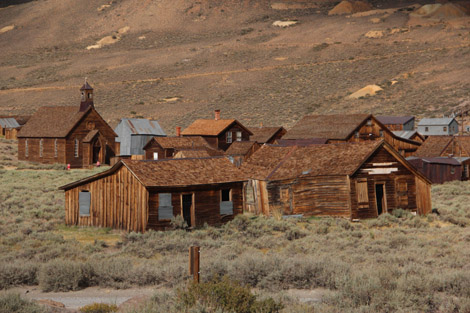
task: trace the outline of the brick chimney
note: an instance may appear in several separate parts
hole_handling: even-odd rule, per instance
[[[181,137],[181,128],[182,127],[178,126],[176,128],[176,135],[177,137]]]
[[[214,111],[215,115],[215,120],[220,120],[220,109],[218,109]]]

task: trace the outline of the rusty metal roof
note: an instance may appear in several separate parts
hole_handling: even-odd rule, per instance
[[[163,130],[159,124],[156,120],[141,119],[133,118],[124,118],[119,122],[125,124],[132,135],[148,135],[163,136],[167,136]]]

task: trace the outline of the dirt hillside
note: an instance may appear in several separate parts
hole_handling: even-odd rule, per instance
[[[222,109],[222,117],[235,117],[247,125],[291,125],[304,115],[313,113],[368,112],[380,114],[406,114],[438,116],[452,112],[454,107],[470,98],[470,17],[466,15],[455,17],[446,10],[445,19],[410,14],[424,4],[433,2],[413,1],[369,1],[373,11],[351,15],[329,16],[328,12],[339,2],[330,1],[180,0],[37,0],[33,1],[11,1],[12,5],[0,7],[0,114],[29,114],[42,105],[78,104],[79,98],[78,90],[86,76],[95,89],[95,105],[104,117],[114,125],[120,117],[141,116],[160,120],[167,133],[173,133],[175,125],[186,127],[193,119],[212,116],[212,109]],[[348,96],[367,85],[376,85],[383,89],[380,93],[355,99]],[[277,21],[296,21],[292,26],[281,28],[272,25]]]

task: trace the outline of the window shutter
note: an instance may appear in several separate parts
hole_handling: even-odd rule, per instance
[[[81,191],[83,192],[79,192],[79,212],[80,216],[89,216],[90,214],[90,210],[91,196],[90,192],[86,191]]]
[[[397,180],[397,207],[403,209],[408,207],[408,199],[407,186],[407,182],[403,180],[399,180],[398,182]]]
[[[173,218],[172,193],[159,193],[159,200],[158,215],[158,219],[161,220],[169,219]]]
[[[358,204],[358,208],[365,208],[369,207],[368,189],[367,184],[367,179],[360,179],[357,181],[356,188]]]

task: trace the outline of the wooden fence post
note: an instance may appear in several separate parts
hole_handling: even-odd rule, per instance
[[[196,246],[191,246],[189,249],[189,274],[192,275],[195,283],[199,283],[200,277],[200,247]]]

